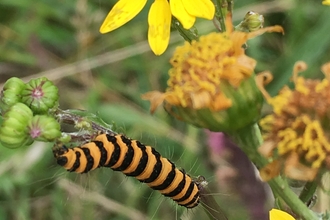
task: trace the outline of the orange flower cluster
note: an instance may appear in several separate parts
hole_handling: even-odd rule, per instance
[[[298,73],[307,69],[307,65],[302,62],[296,62],[293,73],[293,80],[295,85],[295,89],[283,88],[278,95],[272,98],[267,94],[263,87],[260,88],[268,102],[273,108],[273,113],[260,121],[260,125],[265,132],[265,142],[259,149],[261,153],[267,157],[272,159],[273,161],[260,171],[264,180],[268,180],[278,175],[283,168],[285,175],[291,178],[300,180],[313,181],[323,168],[330,169],[330,128],[329,124],[330,118],[330,86],[329,82],[330,78],[330,62],[322,66],[322,72],[325,74],[326,78],[322,80],[306,79],[298,76]],[[265,78],[265,74],[261,77]]]

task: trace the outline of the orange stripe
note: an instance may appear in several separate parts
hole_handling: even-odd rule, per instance
[[[180,193],[173,197],[170,197],[174,200],[177,200],[183,198],[186,193],[189,187],[192,180],[191,179],[188,175],[188,178],[186,175],[186,181],[184,187],[181,191]]]
[[[160,160],[163,166],[161,172],[157,178],[157,179],[150,183],[148,183],[146,184],[150,187],[161,185],[166,179],[172,169],[172,164],[166,158],[160,157]]]
[[[171,192],[175,189],[176,189],[179,184],[183,179],[184,178],[184,174],[179,170],[176,167],[175,169],[175,177],[172,182],[167,188],[163,190],[159,190],[159,192],[163,194],[167,194]]]
[[[121,166],[125,158],[126,152],[127,154],[128,148],[127,149],[126,145],[121,139],[121,135],[117,135],[115,136],[117,144],[119,145],[121,150],[120,151],[120,155],[118,161],[110,168],[115,169]]]
[[[134,172],[137,168],[141,159],[142,159],[142,154],[143,156],[141,148],[138,147],[136,141],[134,140],[132,140],[131,145],[134,150],[134,154],[133,159],[131,163],[127,168],[128,169],[123,170],[122,172],[125,174],[129,173]]]
[[[75,151],[72,149],[68,149],[68,151],[60,157],[65,157],[67,158],[67,162],[63,167],[68,170],[72,168],[74,163],[76,159]]]
[[[85,169],[87,164],[87,160],[85,156],[84,157],[84,152],[79,148],[75,148],[74,151],[79,152],[80,152],[81,156],[80,158],[79,158],[80,163],[79,167],[75,170],[75,172],[80,173],[82,173]],[[77,160],[78,160],[77,156],[74,162]],[[72,165],[73,167],[73,164]]]
[[[106,134],[100,134],[102,135],[98,135],[95,139],[95,141],[99,141],[103,143],[103,145],[107,152],[107,159],[105,163],[106,164],[108,164],[109,163],[114,150],[114,145],[110,142],[108,140],[106,136]]]
[[[198,188],[196,184],[194,184],[194,188],[189,198],[181,202],[178,202],[179,205],[183,205],[183,206],[193,200],[193,199],[198,192]],[[188,207],[195,206],[193,205],[189,205]],[[196,201],[198,201],[197,199]],[[195,204],[194,202],[193,204]]]
[[[96,169],[98,166],[100,161],[101,153],[95,143],[91,142],[91,143],[86,144],[81,147],[82,148],[88,148],[90,152],[90,154],[93,158],[94,160],[93,165],[91,169],[92,170]],[[86,159],[85,157],[84,159]],[[87,166],[87,163],[86,164]]]
[[[135,178],[139,180],[143,180],[148,178],[150,177],[152,173],[154,168],[157,161],[155,156],[152,152],[152,148],[150,146],[146,146],[146,152],[148,156],[148,161],[145,170],[139,175],[135,177]]]

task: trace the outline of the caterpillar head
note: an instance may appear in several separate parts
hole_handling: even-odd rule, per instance
[[[56,144],[53,149],[53,154],[57,161],[57,163],[58,165],[63,166],[67,164],[68,160],[68,158],[66,154],[68,154],[69,150],[65,145],[58,145]]]

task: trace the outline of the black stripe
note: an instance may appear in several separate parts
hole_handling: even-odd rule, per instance
[[[171,165],[172,166],[171,170],[164,181],[164,182],[157,186],[150,187],[153,189],[156,190],[163,190],[170,186],[174,179],[176,175],[175,169],[175,165],[170,161],[168,159],[168,161]]]
[[[153,169],[153,171],[151,175],[150,174],[149,178],[143,180],[139,180],[141,181],[139,182],[150,183],[156,180],[160,173],[161,173],[162,167],[163,166],[161,161],[160,159],[161,155],[153,148],[150,149],[152,149],[152,153],[156,158],[156,163]]]
[[[122,171],[128,168],[129,166],[132,162],[134,155],[134,150],[131,144],[131,140],[126,137],[122,135],[120,137],[123,142],[125,146],[121,146],[123,149],[123,147],[127,147],[127,151],[121,165],[113,170],[116,171]]]
[[[121,150],[119,145],[117,144],[117,140],[114,136],[107,134],[106,133],[107,140],[114,145],[114,149],[111,156],[109,163],[104,165],[106,167],[111,167],[115,165],[117,163],[120,156],[120,154]],[[109,155],[109,152],[108,153]]]
[[[105,148],[103,142],[99,141],[93,141],[99,150],[101,154],[101,157],[99,162],[98,167],[101,167],[105,165],[107,159],[108,153]]]
[[[179,199],[173,200],[177,202],[178,202],[178,203],[183,201],[189,198],[192,193],[193,189],[194,189],[195,183],[193,182],[191,182],[184,196]],[[187,204],[183,205],[186,206],[186,205]]]
[[[190,204],[194,204],[194,205],[194,206],[188,208],[192,208],[198,205],[199,201],[199,192],[197,192],[191,201],[183,205],[184,206],[186,207],[192,205]],[[197,203],[195,204],[193,203]]]
[[[148,155],[146,151],[146,146],[142,144],[138,141],[135,141],[137,146],[141,149],[142,153],[142,155],[140,159],[139,163],[136,168],[133,172],[125,174],[128,176],[131,176],[135,177],[141,174],[145,169],[148,162]]]
[[[94,165],[94,159],[91,154],[90,151],[90,149],[85,147],[81,148],[85,155],[85,159],[87,160],[86,166],[83,172],[81,173],[86,173],[91,170]],[[92,147],[95,145],[91,145]],[[89,145],[92,143],[87,144]]]
[[[73,172],[78,168],[79,168],[80,164],[80,161],[81,153],[77,151],[74,151],[74,152],[76,156],[75,161],[72,167],[68,169],[68,171]]]
[[[168,197],[174,197],[180,193],[184,188],[186,181],[185,173],[183,177],[183,178],[178,185],[173,191],[166,194],[162,194],[165,196]]]

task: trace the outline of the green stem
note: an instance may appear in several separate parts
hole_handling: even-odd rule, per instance
[[[215,16],[215,20],[218,22],[217,27],[219,24],[219,28],[218,26],[220,32],[225,32],[226,30],[225,23],[225,19],[227,7],[227,1],[225,0],[214,0],[215,8],[216,9]]]
[[[172,19],[172,27],[176,28],[181,36],[185,39],[184,40],[189,42],[190,44],[193,40],[197,40],[198,39],[198,35],[197,28],[194,32],[192,29],[188,30],[183,28],[182,24],[174,17]]]
[[[304,187],[299,196],[300,200],[305,203],[309,203],[311,200],[317,188],[318,184],[316,181],[311,181],[313,182],[307,182]]]
[[[262,140],[260,130],[257,124],[253,124],[242,129],[238,131],[232,132],[228,134],[238,145],[246,154],[249,158],[256,166],[258,169],[263,167],[268,163],[267,159],[260,155],[257,149],[262,143]],[[298,216],[305,220],[319,220],[316,216],[299,198],[290,188],[286,181],[280,177],[276,177],[269,181],[268,182],[274,194],[280,197],[292,210]]]

